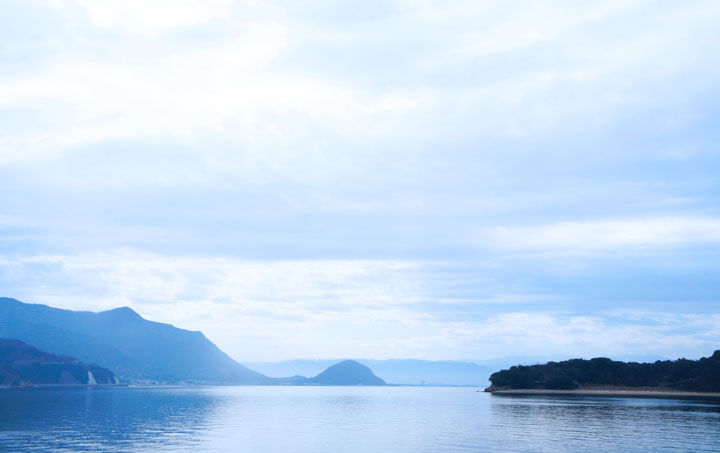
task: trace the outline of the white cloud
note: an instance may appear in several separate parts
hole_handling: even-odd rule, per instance
[[[281,354],[297,348],[305,338],[308,355],[340,327],[351,329],[371,329],[377,324],[410,328],[428,315],[405,308],[425,300],[421,278],[424,264],[406,261],[314,260],[286,261],[251,261],[226,258],[172,257],[127,250],[113,252],[64,256],[38,256],[0,261],[0,265],[7,287],[14,286],[18,298],[68,309],[99,310],[128,305],[150,319],[204,332],[238,358],[245,349],[259,343],[256,354]],[[279,343],[294,338],[274,351],[266,342]]]
[[[419,263],[403,261],[321,260],[278,261],[255,261],[227,258],[178,256],[174,257],[153,254],[125,249],[111,252],[74,255],[43,255],[4,261],[6,267],[21,267],[27,265],[53,266],[62,272],[56,276],[69,282],[84,281],[91,275],[103,297],[112,297],[103,303],[96,299],[84,299],[94,306],[112,307],[121,302],[130,303],[136,300],[160,304],[190,300],[213,300],[219,303],[236,303],[250,310],[259,309],[268,304],[296,301],[321,307],[326,301],[351,306],[359,304],[367,306],[407,303],[420,297],[412,273],[423,266]],[[77,305],[82,299],[73,298],[53,300],[61,305],[72,304],[74,308],[90,308]]]
[[[432,295],[449,289],[437,271],[439,264],[405,261],[340,260],[258,261],[159,255],[130,250],[72,255],[40,255],[21,259],[0,259],[0,273],[7,291],[20,300],[79,310],[101,310],[128,305],[147,318],[202,332],[238,360],[270,360],[303,357],[342,357],[456,359],[519,355],[594,355],[627,354],[641,350],[646,354],[687,355],[708,353],[720,339],[720,314],[676,314],[653,311],[612,310],[591,315],[554,313],[543,309],[547,296],[501,293],[483,300],[444,298],[436,301]],[[537,303],[531,311],[515,311],[511,303]],[[462,308],[456,317],[436,309],[438,305]],[[497,304],[508,305],[507,313],[484,312]]]
[[[445,5],[399,4],[399,12],[365,26],[317,26],[309,17],[265,2],[241,6],[254,14],[239,13],[226,1],[122,1],[100,2],[74,0],[55,2],[69,16],[85,10],[95,25],[128,33],[126,45],[98,35],[98,44],[91,52],[70,50],[54,55],[40,70],[9,74],[0,81],[2,108],[32,108],[46,121],[22,132],[13,131],[0,139],[0,163],[54,160],[82,145],[118,140],[157,140],[194,145],[205,155],[219,141],[230,141],[284,168],[295,168],[294,154],[315,151],[330,155],[356,147],[376,161],[372,148],[381,147],[386,154],[432,141],[566,134],[568,124],[581,120],[588,131],[622,120],[626,111],[639,105],[652,106],[657,92],[672,84],[683,89],[664,93],[663,104],[677,101],[677,96],[693,96],[713,82],[717,67],[703,58],[708,41],[701,32],[719,12],[713,7],[642,11],[643,1],[629,7],[624,2],[582,7],[527,7],[508,15],[505,6],[470,2],[454,8]],[[182,41],[137,40],[133,34],[152,34],[199,24],[228,30],[222,38],[191,47]],[[623,14],[644,15],[652,24],[615,35],[608,32],[585,33],[584,27],[623,22]],[[497,54],[528,63],[483,72],[481,77],[462,77],[457,84],[444,84]],[[359,73],[331,71],[335,54]],[[649,32],[651,25],[671,20],[675,21],[661,33]],[[403,68],[395,67],[393,60],[407,61]],[[691,76],[693,84],[678,81]],[[467,50],[481,48],[480,56]],[[538,60],[526,59],[538,52]],[[485,63],[497,68],[493,59]]]
[[[265,170],[284,175],[322,175],[333,171],[322,167],[324,161],[333,161],[333,154],[351,154],[351,147],[394,135],[397,117],[427,106],[427,96],[414,93],[370,93],[320,75],[277,73],[270,66],[288,47],[286,31],[274,24],[251,24],[243,36],[220,47],[182,50],[150,60],[130,58],[133,64],[104,61],[62,60],[42,72],[0,84],[0,94],[6,107],[40,109],[46,119],[41,128],[27,128],[22,132],[8,134],[0,140],[0,164],[55,161],[77,152],[78,147],[115,141],[154,142],[193,148],[193,153],[210,161],[222,161],[222,165],[211,169],[213,174],[231,173],[255,179]],[[322,134],[342,137],[347,143],[343,149],[326,149],[323,138],[318,144],[313,136],[315,130],[323,130]],[[312,171],[298,172],[297,163],[304,163]]]
[[[0,96],[0,222],[14,232],[4,235],[15,255],[2,262],[1,280],[18,298],[76,309],[100,309],[129,304],[151,318],[203,331],[238,358],[290,357],[310,354],[412,356],[441,358],[504,355],[535,347],[570,352],[596,343],[617,351],[636,343],[647,349],[667,336],[668,347],[705,347],[719,329],[685,317],[668,324],[703,329],[696,335],[667,332],[638,318],[628,327],[611,318],[582,316],[568,288],[537,283],[548,275],[518,260],[524,253],[577,255],[620,254],[662,250],[671,262],[677,249],[720,244],[714,176],[696,177],[712,168],[716,142],[703,109],[712,110],[720,66],[714,58],[720,3],[709,1],[657,5],[645,1],[578,4],[544,2],[510,9],[505,2],[463,2],[405,1],[344,9],[336,4],[167,0],[56,0],[48,17],[2,29]],[[338,260],[245,260],[235,257],[167,256],[135,251],[82,252],[97,247],[146,246],[186,253],[209,244],[217,250],[269,249],[255,256],[348,256]],[[486,263],[496,263],[503,282],[480,279],[490,266],[467,265],[461,277],[419,260],[356,260],[356,256],[442,257],[444,262],[481,256]],[[575,315],[496,312],[497,308],[538,307],[557,299]],[[696,266],[705,273],[715,265],[712,257]],[[513,275],[518,268],[531,274],[524,280]],[[668,162],[678,163],[680,171],[669,171]]]
[[[197,25],[228,16],[233,0],[105,0],[101,2],[90,0],[54,0],[51,2],[56,8],[63,9],[78,7],[84,10],[95,26],[120,31],[124,33],[137,34],[146,37],[151,37],[173,29]]]
[[[713,244],[720,244],[720,219],[709,217],[663,217],[659,218],[560,222],[540,225],[495,227],[484,230],[480,233],[480,242],[487,247],[518,251],[541,252],[545,251],[575,254],[594,253],[633,253],[645,250],[692,245]]]
[[[523,5],[523,13],[519,14],[501,3],[495,4],[487,2],[482,26],[466,35],[468,46],[457,51],[461,55],[471,55],[477,57],[491,54],[517,51],[541,44],[551,42],[571,32],[572,28],[579,27],[600,21],[620,12],[641,5],[648,1],[609,1],[600,3],[578,6],[565,4],[561,6],[550,2],[539,2]],[[499,15],[503,20],[496,20]]]
[[[711,354],[718,342],[717,329],[720,324],[720,314],[698,315],[682,315],[666,313],[650,312],[647,318],[628,320],[610,313],[591,316],[562,316],[543,312],[537,313],[505,313],[490,318],[479,326],[479,335],[488,345],[487,352],[498,357],[508,355],[508,350],[523,354],[540,356],[559,353],[571,356],[586,357],[643,353],[673,356],[680,356],[691,351],[695,354]],[[653,318],[662,317],[670,322],[657,324]]]

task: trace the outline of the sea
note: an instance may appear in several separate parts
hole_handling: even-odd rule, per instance
[[[645,452],[720,451],[720,399],[689,399],[625,398],[580,396],[504,396],[488,394],[471,387],[240,387],[129,387],[0,389],[0,451],[37,452],[334,452],[528,452],[641,451]]]

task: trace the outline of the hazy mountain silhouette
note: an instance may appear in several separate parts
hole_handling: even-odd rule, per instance
[[[374,374],[370,368],[353,360],[346,360],[331,366],[321,373],[312,378],[308,379],[308,383],[324,385],[385,385],[385,381]]]
[[[0,339],[0,385],[22,386],[43,384],[48,385],[54,384],[59,385],[116,384],[115,375],[109,370],[95,365],[88,365],[73,358],[65,356],[59,356],[41,351],[21,341],[12,339]]]
[[[273,379],[279,384],[296,385],[336,385],[340,386],[353,385],[370,385],[374,386],[386,384],[384,380],[376,376],[370,368],[353,360],[344,360],[329,367],[322,372],[311,378],[307,378],[299,375],[295,375],[287,378],[277,378]]]
[[[412,359],[391,359],[385,360],[363,359],[353,359],[372,369],[374,373],[382,377],[387,383],[418,385],[426,384],[455,385],[487,385],[487,381],[490,374],[497,369],[470,362],[458,361],[435,361]],[[264,374],[271,376],[285,376],[298,375],[311,376],[319,373],[329,366],[338,362],[343,359],[298,360],[300,359],[275,362],[247,362],[246,365]]]
[[[19,339],[44,351],[73,357],[111,369],[124,381],[144,381],[176,382],[185,381],[207,383],[260,384],[272,383],[271,379],[240,364],[219,349],[200,332],[184,330],[170,325],[146,320],[128,307],[124,307],[97,313],[65,310],[37,304],[28,304],[9,298],[0,298],[0,337]]]

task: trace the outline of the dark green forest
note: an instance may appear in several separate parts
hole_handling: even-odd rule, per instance
[[[574,359],[558,362],[549,362],[543,365],[517,366],[494,373],[490,376],[491,390],[512,389],[555,389],[560,390],[575,389],[582,386],[652,387],[691,391],[720,392],[720,350],[716,350],[711,357],[694,360],[685,359],[658,361],[651,363],[642,363],[614,361],[608,358]]]

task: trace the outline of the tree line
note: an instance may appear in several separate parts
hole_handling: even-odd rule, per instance
[[[655,387],[691,391],[720,392],[720,350],[716,350],[711,357],[694,360],[685,359],[658,361],[651,363],[643,363],[614,361],[608,358],[577,359],[527,366],[519,365],[494,373],[489,377],[494,389],[575,389],[581,386]]]

